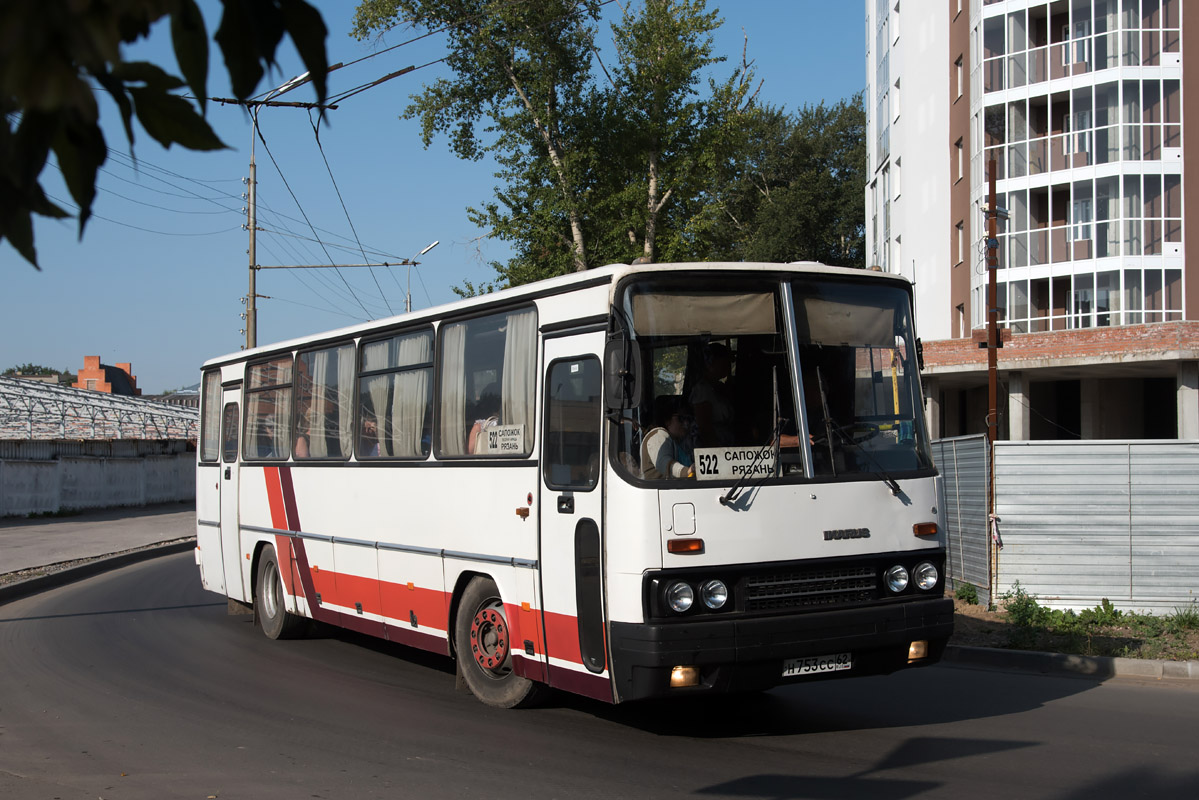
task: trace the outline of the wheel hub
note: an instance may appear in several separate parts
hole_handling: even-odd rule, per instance
[[[471,623],[470,636],[473,656],[481,668],[492,674],[500,674],[509,654],[509,633],[503,613],[496,606],[488,606],[478,610]]]

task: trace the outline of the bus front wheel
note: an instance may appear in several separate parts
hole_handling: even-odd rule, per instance
[[[463,678],[473,694],[484,703],[493,707],[510,708],[531,705],[538,699],[544,686],[514,673],[512,667],[512,651],[513,643],[504,605],[494,581],[476,576],[467,586],[462,595],[455,625],[455,644],[459,668]]]
[[[254,601],[256,616],[264,633],[271,639],[295,638],[303,632],[306,622],[304,618],[286,611],[283,582],[280,573],[277,556],[273,547],[268,545],[263,550],[260,556],[256,577]]]

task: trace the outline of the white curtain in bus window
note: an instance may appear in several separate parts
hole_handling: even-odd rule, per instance
[[[249,368],[245,418],[246,432],[243,456],[248,459],[280,459],[289,457],[292,365],[291,356],[268,362],[254,365]]]
[[[713,336],[772,334],[776,332],[776,316],[774,310],[774,295],[769,292],[744,293],[734,292],[714,292],[701,294],[678,292],[655,292],[633,295],[633,325],[640,335],[692,335],[709,334]]]
[[[351,443],[352,395],[353,373],[353,346],[348,344],[341,347],[300,354],[297,381],[297,406],[298,412],[295,453],[298,458],[340,458],[349,455]]]
[[[533,309],[508,315],[502,382],[502,424],[506,426],[523,426],[523,452],[531,452],[533,433],[532,418],[535,371],[536,316]]]
[[[209,372],[204,375],[203,384],[203,401],[204,405],[202,425],[201,461],[218,461],[220,454],[221,385],[219,372]]]
[[[364,345],[362,351],[362,372],[367,373],[360,382],[361,422],[359,458],[386,457],[413,458],[427,456],[429,443],[426,428],[431,390],[431,370],[432,336],[427,330],[414,334],[402,335]]]
[[[450,455],[463,455],[466,450],[466,421],[465,416],[466,394],[465,346],[466,340],[466,328],[464,324],[452,324],[443,327],[441,375],[440,446],[443,453]]]
[[[392,454],[399,457],[418,457],[426,455],[428,451],[424,437],[431,386],[429,368],[402,371],[396,375],[391,409]],[[431,360],[432,339],[428,333],[398,338],[397,366],[402,366],[428,364]]]

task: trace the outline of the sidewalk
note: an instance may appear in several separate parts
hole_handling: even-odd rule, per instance
[[[144,508],[123,508],[88,511],[74,516],[31,519],[0,517],[0,603],[82,579],[101,572],[160,555],[189,551],[195,547],[195,510],[191,504],[173,503]],[[950,645],[942,662],[964,668],[999,669],[1104,680],[1112,677],[1157,680],[1199,681],[1199,661],[1178,662],[1142,659],[1092,657]],[[13,575],[29,569],[30,574]]]
[[[170,503],[146,507],[88,510],[75,515],[34,518],[0,517],[0,603],[70,582],[145,558],[194,548],[195,512],[192,503]]]

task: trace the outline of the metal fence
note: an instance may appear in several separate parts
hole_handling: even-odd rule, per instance
[[[1119,608],[1165,614],[1199,599],[1199,441],[1144,441],[1000,442],[995,445],[996,508],[1003,544],[998,556],[997,585],[1005,591],[1018,582],[1044,606],[1079,610],[1093,607],[1106,598]]]
[[[937,440],[933,445],[934,459],[941,474],[940,489],[940,504],[946,510],[947,530],[947,573],[953,587],[966,583],[976,586],[980,603],[989,604],[991,599],[991,578],[987,524],[988,515],[987,496],[989,462],[986,436],[976,435]]]

